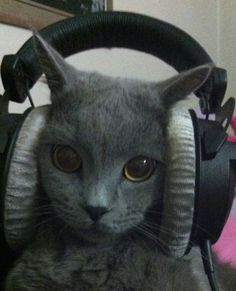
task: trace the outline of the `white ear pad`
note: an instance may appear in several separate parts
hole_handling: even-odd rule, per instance
[[[193,222],[195,189],[195,177],[196,167],[194,130],[191,117],[188,111],[180,108],[174,108],[171,112],[168,125],[166,159],[167,163],[165,188],[163,200],[163,210],[160,234],[160,241],[166,253],[171,256],[178,257],[183,256],[188,246]]]
[[[11,248],[16,249],[20,248],[29,240],[32,235],[32,231],[35,227],[34,223],[36,218],[35,212],[35,208],[37,204],[38,181],[37,160],[36,160],[38,140],[41,131],[45,126],[47,116],[49,110],[49,106],[43,106],[32,110],[26,118],[21,128],[16,141],[10,162],[6,185],[4,209],[4,227],[6,239]]]

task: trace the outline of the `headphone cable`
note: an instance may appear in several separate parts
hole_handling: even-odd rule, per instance
[[[26,96],[29,100],[30,104],[32,108],[36,108],[35,107],[32,96],[31,95],[29,86],[29,82],[27,80],[26,86],[27,92]]]
[[[201,254],[205,272],[208,278],[212,291],[219,291],[215,275],[214,266],[212,255],[212,253],[211,244],[209,240],[205,240],[200,247],[201,249]]]

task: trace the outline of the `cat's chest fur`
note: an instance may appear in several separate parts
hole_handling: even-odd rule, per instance
[[[201,282],[204,277],[204,273],[194,273],[193,271],[196,266],[197,262],[193,262],[191,255],[187,258],[177,261],[169,260],[164,256],[155,248],[150,248],[142,242],[135,242],[127,247],[126,243],[118,248],[109,250],[101,250],[98,252],[95,250],[88,252],[81,252],[81,257],[83,257],[84,264],[81,269],[80,280],[89,286],[88,290],[115,290],[123,291],[148,290],[152,291],[163,290],[173,290],[173,288],[177,287],[181,290],[189,290],[190,280],[195,281],[193,290],[204,290],[208,290],[207,282]],[[196,261],[196,253],[193,256]],[[180,276],[184,279],[179,281]],[[184,273],[186,273],[186,278],[184,277]]]
[[[16,267],[8,278],[8,282],[16,282],[18,285],[22,277],[27,278],[22,284],[19,290],[82,291],[106,291],[110,290],[119,291],[155,291],[164,290],[169,291],[174,290],[189,291],[189,286],[192,286],[192,291],[210,290],[202,268],[200,255],[197,250],[193,249],[190,255],[178,260],[167,258],[158,251],[156,247],[150,245],[142,239],[122,241],[112,247],[99,247],[80,244],[75,243],[69,239],[65,245],[55,237],[54,240],[48,240],[43,244],[39,241],[26,250]]]

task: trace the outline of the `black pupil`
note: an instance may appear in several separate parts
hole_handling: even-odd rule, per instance
[[[75,150],[68,146],[59,146],[56,150],[56,162],[61,169],[67,171],[71,171],[75,170],[79,167],[80,163],[80,159],[78,155]]]
[[[130,161],[127,166],[127,170],[129,175],[134,178],[141,178],[145,176],[150,172],[152,168],[152,164],[151,160],[146,158],[140,157],[141,158],[136,158]]]

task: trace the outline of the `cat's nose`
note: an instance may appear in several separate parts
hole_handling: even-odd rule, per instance
[[[99,220],[100,220],[100,219],[103,215],[109,211],[110,210],[104,207],[99,207],[89,206],[85,206],[84,208],[85,210],[89,215],[91,219],[95,222]]]

